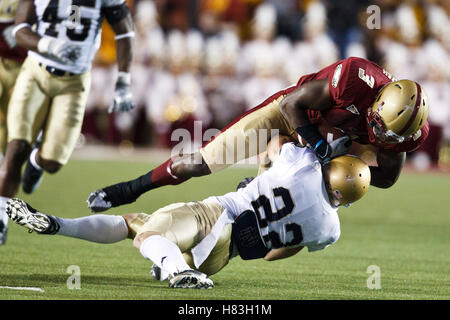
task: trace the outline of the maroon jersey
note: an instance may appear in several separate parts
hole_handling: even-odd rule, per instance
[[[320,123],[324,121],[330,125],[338,128],[342,130],[347,134],[359,137],[355,141],[362,144],[370,144],[368,133],[368,127],[366,117],[379,91],[387,84],[395,80],[389,73],[375,63],[361,58],[351,57],[337,62],[323,69],[316,73],[306,75],[300,78],[297,84],[297,87],[312,80],[329,79],[329,92],[334,102],[333,106],[330,110],[322,111],[308,110],[308,117],[312,123]],[[415,150],[421,145],[428,135],[429,129],[427,122],[422,129],[412,137],[399,144],[389,144],[373,143],[379,148],[396,152],[407,152]]]
[[[8,27],[14,24],[13,22],[9,23],[0,23],[0,57],[13,60],[20,62],[24,61],[27,55],[27,50],[21,47],[17,46],[12,49],[9,47],[5,40],[3,36],[3,31]]]

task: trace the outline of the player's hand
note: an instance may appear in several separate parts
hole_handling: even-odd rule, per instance
[[[350,136],[346,135],[335,140],[329,143],[324,142],[322,148],[317,148],[315,151],[320,163],[323,165],[330,161],[334,158],[347,154],[350,150],[352,144],[352,140]]]
[[[49,37],[42,37],[38,44],[38,51],[51,57],[61,63],[66,64],[74,64],[78,60],[81,55],[81,49],[79,46],[73,45],[65,41]]]
[[[115,184],[95,191],[90,194],[87,201],[89,210],[90,208],[92,212],[100,212],[105,211],[111,208],[134,202],[140,195],[133,191],[133,181],[128,181]]]
[[[107,113],[118,112],[128,112],[134,108],[134,104],[133,100],[130,86],[131,82],[131,77],[129,73],[120,72],[115,86],[114,99],[109,108]]]
[[[95,191],[90,193],[90,194],[87,200],[88,206],[89,209],[93,212],[100,212],[105,211],[111,208],[113,206],[112,205],[111,201],[105,200],[106,194],[103,190],[97,190]]]
[[[5,40],[10,49],[12,49],[17,46],[15,45],[17,44],[15,38],[12,33],[13,29],[14,29],[14,25],[13,25],[4,29],[2,33]]]

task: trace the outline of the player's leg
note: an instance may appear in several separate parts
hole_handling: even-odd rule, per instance
[[[31,193],[37,188],[41,180],[44,171],[53,174],[60,170],[61,167],[66,164],[77,142],[81,129],[85,107],[87,101],[90,85],[90,73],[81,75],[58,77],[52,77],[50,81],[52,82],[51,87],[59,90],[52,100],[42,136],[42,142],[36,144],[31,152],[30,157],[23,175],[22,183],[24,192]]]
[[[38,211],[22,200],[15,198],[8,200],[5,213],[16,223],[40,234],[53,235],[60,235],[89,241],[99,243],[114,243],[126,239],[129,234],[129,229],[124,217],[120,216],[99,214],[73,219],[61,218]]]
[[[21,171],[22,166],[29,154],[30,150],[30,144],[34,137],[33,132],[34,128],[41,125],[45,117],[48,100],[46,96],[41,90],[35,78],[35,66],[27,59],[24,63],[18,77],[8,105],[7,123],[8,133],[8,142],[4,159],[0,165],[0,215],[4,213],[7,200],[17,194],[20,183]]]
[[[283,92],[279,92],[257,107],[251,110],[233,122],[211,141],[202,147],[198,153],[171,158],[153,170],[136,179],[120,183],[95,191],[89,196],[88,205],[95,213],[114,207],[133,202],[142,194],[156,188],[168,185],[177,185],[193,177],[198,177],[219,171],[240,161],[257,155],[265,150],[272,135],[276,135],[280,132],[285,135],[292,135],[296,132],[291,128],[279,110],[279,104],[284,97]]]
[[[197,245],[206,235],[210,233],[213,226],[224,210],[216,201],[206,200],[201,202],[181,203],[170,205],[159,210],[144,219],[140,218],[136,219],[139,223],[129,222],[130,229],[134,230],[136,234],[133,244],[141,253],[146,258],[152,261],[162,271],[172,276],[170,283],[170,287],[192,287],[199,288],[212,286],[212,281],[202,273],[194,270],[193,264],[189,265],[185,260],[183,253],[189,253],[191,249]]]

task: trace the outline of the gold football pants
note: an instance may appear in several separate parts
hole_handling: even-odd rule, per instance
[[[162,208],[151,214],[139,213],[135,219],[128,224],[134,236],[147,231],[158,233],[175,243],[180,249],[188,265],[195,268],[191,251],[205,236],[209,234],[215,223],[225,209],[216,201],[212,199],[207,199],[200,202],[178,203],[172,204]],[[231,237],[231,224],[225,226],[219,239],[208,257],[198,269],[209,276],[216,273],[226,266],[229,260]]]
[[[5,152],[7,141],[7,127],[6,123],[8,106],[12,91],[21,67],[21,63],[13,60],[2,58],[0,56],[0,152],[3,153]]]
[[[61,164],[66,164],[77,142],[81,129],[86,104],[90,88],[90,74],[56,76],[46,71],[44,65],[40,65],[35,59],[28,57],[24,63],[18,77],[9,103],[7,120],[8,130],[8,142],[14,140],[24,140],[30,143],[34,141],[40,130],[43,130],[43,141],[40,151],[40,155],[43,159],[56,161]]]

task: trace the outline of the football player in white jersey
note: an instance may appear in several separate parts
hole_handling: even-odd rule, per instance
[[[369,167],[359,158],[351,156],[340,156],[321,166],[313,151],[288,143],[283,145],[278,159],[271,168],[257,177],[246,186],[223,196],[211,197],[199,202],[177,203],[162,208],[150,215],[142,213],[119,216],[97,214],[75,219],[66,219],[48,215],[37,211],[20,199],[10,199],[7,204],[7,214],[15,223],[42,234],[58,234],[101,243],[111,243],[130,238],[143,256],[153,262],[152,275],[161,280],[170,277],[169,286],[176,288],[211,288],[214,282],[207,277],[216,273],[226,266],[230,258],[240,255],[243,260],[263,258],[268,261],[290,257],[305,247],[310,251],[321,250],[337,241],[340,235],[340,224],[337,212],[339,206],[357,201],[368,191],[371,177]]]
[[[130,88],[131,77],[129,72],[132,58],[134,30],[131,14],[124,0],[20,0],[17,10],[14,28],[12,32],[18,45],[29,50],[18,77],[9,103],[7,120],[8,134],[8,143],[4,160],[0,166],[0,213],[5,211],[6,201],[17,193],[21,180],[21,169],[24,162],[29,159],[21,182],[24,192],[31,193],[36,189],[42,179],[43,171],[54,173],[66,164],[75,146],[80,133],[85,108],[90,88],[90,70],[92,61],[100,43],[102,20],[106,19],[116,34],[118,73],[115,89],[115,95],[110,108],[110,112],[129,111],[133,106]],[[32,147],[40,131],[42,131],[42,139]]]

